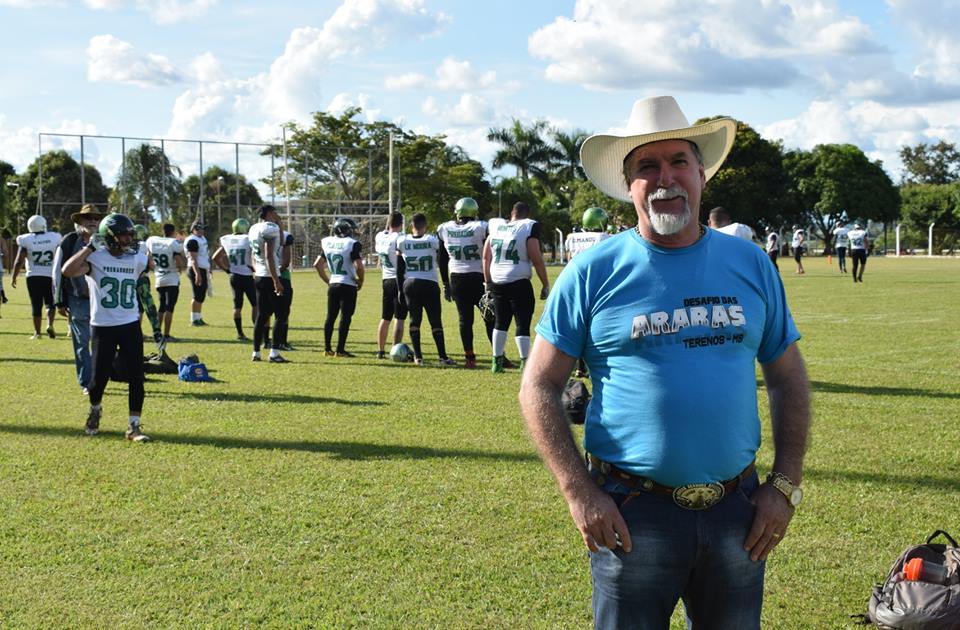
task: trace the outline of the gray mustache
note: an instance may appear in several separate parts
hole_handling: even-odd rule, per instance
[[[660,188],[649,194],[647,198],[648,202],[659,200],[665,200],[677,197],[681,197],[686,201],[688,196],[685,190],[677,186],[674,186],[669,188]]]

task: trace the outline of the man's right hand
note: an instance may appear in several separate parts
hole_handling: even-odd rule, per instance
[[[284,292],[284,288],[282,284],[276,277],[273,281],[273,286],[275,295],[282,296]]]
[[[64,305],[58,305],[57,308],[58,313],[63,317],[69,317],[69,313],[68,308]]]
[[[574,522],[580,532],[586,547],[592,552],[597,552],[601,546],[614,550],[620,545],[627,554],[632,550],[632,541],[626,524],[616,504],[609,495],[596,486],[591,486],[568,499],[568,506]]]
[[[199,270],[198,269],[194,269],[194,284],[197,286],[202,286],[203,282],[203,279],[201,274]]]

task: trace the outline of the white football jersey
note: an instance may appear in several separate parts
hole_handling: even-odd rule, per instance
[[[156,288],[179,286],[180,282],[179,272],[175,262],[175,255],[183,253],[182,243],[173,238],[157,236],[151,236],[145,242],[147,252],[153,260],[154,266],[155,284]]]
[[[866,240],[867,234],[866,230],[860,229],[849,230],[848,235],[851,250],[862,249],[866,249]]]
[[[570,258],[586,250],[611,236],[604,232],[581,232],[569,234],[567,244],[567,248]]]
[[[448,267],[450,273],[482,273],[482,248],[487,235],[487,221],[472,220],[460,225],[453,219],[440,225],[437,232],[438,237],[443,243],[449,256],[449,263]]]
[[[220,245],[224,250],[228,257],[230,266],[229,273],[240,276],[250,276],[253,274],[252,265],[252,253],[249,236],[246,234],[229,234],[220,237],[219,241]]]
[[[201,269],[210,270],[209,249],[206,238],[191,234],[184,241],[183,246],[185,255],[189,256],[190,246],[190,242],[197,242],[199,250],[195,252],[197,265]]]
[[[438,264],[439,242],[438,238],[432,234],[425,234],[417,238],[411,234],[403,234],[397,240],[397,250],[403,258],[405,266],[405,278],[422,279],[438,282],[437,273]]]
[[[330,284],[345,284],[356,286],[356,269],[353,261],[358,258],[360,253],[359,242],[351,237],[329,236],[321,239],[322,254],[326,259],[330,276],[329,280]]]
[[[86,259],[90,266],[90,271],[86,277],[90,294],[91,326],[118,326],[138,321],[140,316],[136,288],[136,282],[147,266],[146,254],[139,253],[135,254],[125,253],[118,257],[114,256],[106,249],[99,249],[89,255]]]
[[[281,258],[280,226],[270,222],[261,221],[253,225],[248,234],[250,246],[253,255],[254,273],[255,277],[270,277],[269,269],[265,257],[266,249],[265,245],[267,241],[272,242],[277,273],[279,274]]]
[[[836,228],[833,232],[836,238],[835,243],[836,247],[842,247],[844,248],[848,247],[849,241],[848,237],[849,229],[843,226],[841,226]]]
[[[746,225],[739,223],[733,223],[719,228],[715,228],[717,231],[749,241],[753,241],[754,235],[753,229]]]
[[[62,239],[61,234],[54,232],[43,232],[41,233],[27,233],[16,237],[16,244],[26,252],[26,277],[53,277],[53,261],[57,247]]]
[[[766,252],[772,252],[777,250],[779,246],[779,235],[775,232],[771,232],[767,236]]]
[[[793,234],[791,245],[794,249],[802,245],[805,239],[804,231],[801,229],[797,229]]]
[[[511,222],[501,218],[489,220],[489,236],[492,255],[490,270],[490,278],[495,283],[508,283],[518,280],[531,278],[532,272],[532,266],[527,253],[527,239],[531,236],[533,229],[537,222],[531,219],[523,219]]]
[[[385,230],[378,233],[375,237],[375,250],[378,256],[381,268],[382,280],[395,279],[397,275],[397,247],[396,242],[401,233],[388,231]]]

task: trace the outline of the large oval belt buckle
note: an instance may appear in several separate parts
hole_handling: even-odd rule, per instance
[[[673,492],[673,500],[680,507],[691,510],[701,510],[710,508],[721,500],[725,493],[724,487],[720,483],[715,482],[707,483],[689,484],[675,488]]]

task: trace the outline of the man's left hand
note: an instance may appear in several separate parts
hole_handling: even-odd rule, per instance
[[[762,483],[753,494],[752,501],[757,507],[751,529],[744,543],[744,549],[748,551],[753,561],[765,560],[772,549],[778,545],[785,535],[787,527],[795,511],[781,492],[768,483]]]
[[[549,285],[544,285],[541,290],[540,295],[540,300],[546,300],[549,294],[550,289]]]
[[[444,298],[447,302],[451,302],[453,298],[452,297],[451,290],[449,285],[444,285],[443,288],[443,294]]]

